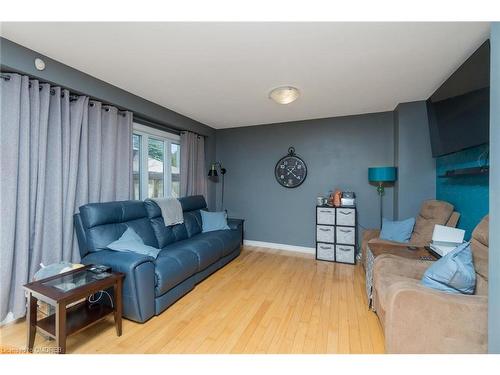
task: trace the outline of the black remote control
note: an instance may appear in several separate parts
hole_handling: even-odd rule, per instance
[[[103,265],[94,265],[88,270],[94,273],[98,274],[110,271],[111,269],[110,267]]]

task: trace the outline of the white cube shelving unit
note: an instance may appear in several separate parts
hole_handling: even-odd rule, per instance
[[[319,260],[351,264],[356,264],[357,234],[357,212],[355,207],[342,207],[316,206],[316,259]]]

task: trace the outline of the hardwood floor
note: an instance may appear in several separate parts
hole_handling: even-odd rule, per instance
[[[238,258],[199,284],[189,293],[159,316],[154,317],[144,324],[124,320],[122,337],[116,336],[112,317],[68,338],[67,353],[384,353],[384,338],[377,316],[368,310],[364,288],[364,274],[361,265],[356,266],[316,261],[312,255],[246,246]],[[21,321],[0,328],[0,342],[4,346],[25,348],[26,323]],[[55,346],[54,341],[45,340],[38,332],[34,347]]]

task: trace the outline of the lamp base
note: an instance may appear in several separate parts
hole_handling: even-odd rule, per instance
[[[378,194],[382,196],[383,195],[385,191],[384,186],[382,182],[379,182],[378,187],[377,185],[377,190]]]
[[[380,200],[380,229],[382,229],[383,215],[383,196],[385,191],[384,186],[382,182],[379,182],[378,186],[377,187],[377,193],[379,194]]]

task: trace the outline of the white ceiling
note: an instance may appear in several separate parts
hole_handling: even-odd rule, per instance
[[[224,128],[393,110],[398,103],[426,99],[489,35],[489,23],[445,23],[2,23],[2,36],[103,80],[215,128]],[[283,85],[292,85],[299,88],[302,97],[290,105],[279,105],[267,98],[270,89]]]

